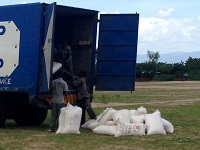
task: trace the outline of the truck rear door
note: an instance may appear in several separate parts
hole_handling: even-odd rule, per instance
[[[44,18],[43,41],[42,50],[43,48],[43,53],[41,53],[41,57],[42,61],[40,79],[41,77],[41,82],[42,82],[40,87],[39,92],[45,92],[49,90],[50,88],[51,80],[52,68],[53,64],[52,57],[53,45],[54,31],[55,9],[56,3],[52,3],[54,4],[44,4]]]
[[[103,14],[100,16],[99,35],[98,49],[97,62],[97,67],[96,74],[97,78],[96,83],[96,90],[119,91],[134,91],[135,87],[136,65],[137,48],[138,34],[139,14]]]

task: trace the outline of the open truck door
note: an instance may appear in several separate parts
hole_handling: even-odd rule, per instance
[[[96,86],[96,90],[115,91],[134,91],[135,89],[136,64],[138,34],[139,14],[101,14],[100,17],[99,34],[98,51],[97,55]]]
[[[42,50],[41,57],[42,61],[40,62],[43,62],[41,66],[41,72],[40,77],[42,82],[40,87],[39,92],[45,92],[50,90],[51,82],[52,67],[53,65],[52,57],[54,45],[53,40],[54,42],[54,38],[55,20],[55,9],[56,3],[51,3],[53,4],[44,4],[44,26],[43,35]]]

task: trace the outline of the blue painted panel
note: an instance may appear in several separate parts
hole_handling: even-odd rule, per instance
[[[137,50],[136,48],[138,47],[128,46],[101,46],[101,51],[98,51],[98,61],[101,60],[124,60],[123,55],[126,55],[126,60],[135,60],[135,57],[137,53],[136,54]]]
[[[105,75],[103,76],[108,75],[109,77],[109,75],[113,76],[111,75],[125,75],[134,76],[135,74],[135,68],[133,64],[136,62],[132,61],[125,61],[127,60],[119,61],[120,60],[112,61],[109,60],[105,61],[99,61],[98,64],[98,68],[97,72],[98,76],[101,75]]]
[[[10,79],[10,84],[0,84],[0,88],[5,89],[11,91],[13,90],[18,91],[16,90],[23,91],[30,91],[32,95],[36,93],[38,77],[39,53],[41,47],[40,46],[41,38],[40,40],[41,34],[41,30],[42,18],[41,20],[42,12],[42,4],[36,3],[34,4],[21,5],[5,6],[1,6],[0,9],[1,18],[0,16],[0,22],[7,21],[13,21],[17,27],[20,31],[19,60],[18,66],[17,67],[11,75],[6,78]],[[5,77],[0,77],[2,81]]]
[[[101,25],[100,30],[120,30],[124,31],[131,30],[131,31],[133,30],[137,31],[138,29],[138,18],[139,16],[135,14],[136,15],[130,14],[117,14],[115,15],[111,14],[107,14],[105,15],[101,15],[101,19],[103,19],[103,21],[101,21]]]
[[[98,83],[98,87],[97,87],[98,89],[96,90],[102,90],[102,89],[106,91],[134,91],[135,89],[136,88],[132,86],[135,84],[135,81],[133,77],[131,76],[124,76],[120,75],[122,76],[98,76],[98,78],[101,82]]]
[[[102,31],[100,35],[99,43],[102,44],[99,46],[106,45],[126,45],[124,46],[131,45],[137,45],[137,40],[138,36],[137,32],[133,31],[120,31],[118,30],[114,31],[108,30],[110,31]]]
[[[136,59],[137,55],[138,28],[139,16],[138,14],[116,14],[112,15],[101,15],[100,21],[99,34],[98,52],[97,65],[97,75],[96,90],[107,90],[122,91],[129,90],[133,91],[135,88]]]

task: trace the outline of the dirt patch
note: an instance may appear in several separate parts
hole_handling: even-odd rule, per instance
[[[165,105],[163,106],[179,105],[185,105],[189,104],[200,103],[200,99],[199,98],[197,99],[192,99],[182,100],[178,100],[162,101],[163,102],[153,101],[141,103],[97,103],[93,102],[92,105],[93,108],[103,107],[107,107],[122,106],[140,105],[151,105],[160,106]]]
[[[200,81],[169,81],[165,82],[136,82],[136,89],[146,88],[155,89],[189,89],[187,90],[196,89],[200,89]]]

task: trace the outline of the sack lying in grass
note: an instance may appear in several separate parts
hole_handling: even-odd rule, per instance
[[[116,131],[115,137],[126,136],[134,135],[134,136],[138,135],[142,136],[140,135],[145,135],[145,133],[146,125],[142,123],[137,123],[133,124],[127,123],[120,123],[116,126],[118,127],[117,129],[117,133]]]
[[[59,116],[59,121],[58,126],[59,126],[56,132],[58,135],[58,133],[62,133],[63,129],[64,131],[65,123],[65,117],[66,113],[65,109],[67,108],[64,107],[62,108],[61,108],[60,112],[61,110],[61,112]]]
[[[99,121],[105,113],[109,110],[111,109],[109,108],[107,108],[95,118],[98,118],[96,119],[99,123]]]
[[[147,135],[162,134],[164,134],[165,136],[166,132],[167,131],[165,131],[163,123],[161,119],[161,115],[159,111],[160,110],[156,110],[154,113],[150,114],[148,114],[146,115],[144,121],[145,119],[145,123],[147,127]]]
[[[106,125],[110,126],[117,125],[117,123],[116,125],[114,121],[108,121],[107,123],[106,121]]]
[[[136,115],[131,115],[130,118],[130,123],[143,123],[144,121],[145,115],[141,115],[135,116]]]
[[[105,125],[107,121],[108,121],[112,120],[112,116],[114,112],[115,112],[117,111],[112,108],[109,108],[106,113],[105,112],[101,118],[100,117],[99,124],[98,123],[99,127],[101,125]]]
[[[87,121],[80,127],[87,129],[88,129],[88,126],[92,123],[96,121],[95,119],[91,119]]]
[[[130,112],[130,115],[135,115],[136,110],[132,109],[128,112]]]
[[[163,122],[164,128],[165,129],[167,133],[173,133],[174,131],[174,126],[167,120],[163,118],[161,118],[162,122]]]
[[[67,133],[80,134],[79,128],[80,130],[80,124],[81,120],[82,110],[81,108],[76,106],[72,106],[72,105],[68,103],[66,109],[65,108],[66,113],[65,118],[65,126],[62,132],[63,133]]]
[[[94,129],[93,130],[94,133],[108,135],[115,135],[115,134],[117,131],[117,126],[116,125],[110,126],[104,125],[100,125],[102,126],[99,126]]]
[[[136,110],[135,115],[143,115],[147,114],[147,109],[142,106],[140,107]]]
[[[92,130],[98,126],[99,122],[95,121],[91,123],[88,127],[88,129]]]
[[[119,110],[114,113],[113,112],[113,117],[112,117],[114,122],[116,123],[114,124],[123,123],[130,123],[130,114],[129,110],[125,109],[121,109],[123,110]]]

